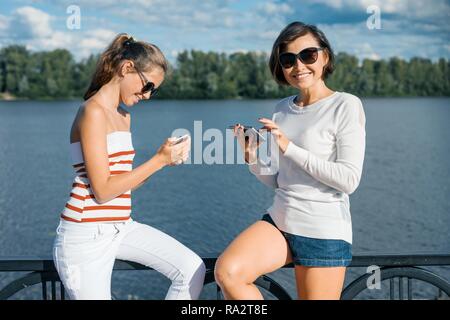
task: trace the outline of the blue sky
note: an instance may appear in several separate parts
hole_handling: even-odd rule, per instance
[[[441,57],[450,58],[450,25],[450,0],[417,1],[413,0],[348,0],[260,1],[216,0],[133,0],[0,0],[0,48],[12,44],[22,44],[33,50],[49,50],[57,48],[67,48],[79,59],[102,50],[118,32],[127,32],[139,39],[154,43],[160,47],[169,59],[173,60],[177,53],[185,49],[226,52],[247,51],[260,51],[269,52],[274,41],[281,29],[291,21],[300,21],[315,24],[325,32],[336,52],[344,51],[362,58],[382,59],[397,56],[408,59],[414,56],[426,57],[435,60]],[[78,5],[81,13],[81,28],[73,30],[67,28],[66,21],[69,16],[67,9],[69,5]],[[371,14],[366,9],[372,5],[378,6],[381,14],[381,29],[369,29],[366,23]]]

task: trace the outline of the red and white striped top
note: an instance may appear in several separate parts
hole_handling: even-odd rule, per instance
[[[66,220],[81,223],[86,222],[111,222],[129,220],[131,212],[131,190],[105,203],[99,204],[96,200],[90,187],[90,183],[85,168],[80,142],[70,143],[70,150],[76,175],[73,182],[70,197],[60,217]],[[107,148],[109,160],[109,167],[111,175],[116,175],[131,171],[135,152],[132,144],[131,133],[127,131],[115,131],[107,134]]]

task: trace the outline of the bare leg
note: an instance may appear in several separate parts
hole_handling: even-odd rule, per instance
[[[299,299],[312,300],[339,300],[344,283],[346,267],[307,267],[299,265],[295,267],[295,271],[297,287],[297,292]]]
[[[216,281],[221,288],[224,295],[225,299],[263,299],[261,293],[253,283],[259,276],[276,270],[292,261],[290,250],[284,237],[280,231],[268,222],[264,221],[258,221],[242,232],[227,248],[218,259],[215,269],[215,275]]]

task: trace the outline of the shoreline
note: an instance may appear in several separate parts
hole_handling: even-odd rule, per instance
[[[266,100],[277,100],[285,98],[283,97],[270,97],[266,98],[235,98],[215,99],[193,98],[183,98],[179,99],[163,98],[158,98],[152,100],[154,101],[228,101],[243,101]],[[0,94],[0,102],[11,102],[34,101],[43,101],[41,102],[50,101],[82,101],[82,98],[44,98],[33,99],[17,97],[10,94]],[[389,99],[398,98],[402,99],[421,98],[450,98],[450,95],[443,95],[441,96],[358,96],[359,98],[364,99],[371,99],[375,98],[380,99]]]

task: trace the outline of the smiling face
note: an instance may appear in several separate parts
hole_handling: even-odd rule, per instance
[[[318,56],[317,61],[311,64],[304,64],[297,58],[295,65],[287,69],[283,68],[283,74],[287,82],[292,86],[301,90],[303,90],[311,88],[318,84],[323,83],[323,71],[328,61],[328,58],[325,50],[318,51]],[[300,37],[287,44],[283,51],[284,52],[289,52],[297,54],[304,49],[312,47],[320,47],[318,41],[309,33]]]
[[[120,99],[122,103],[129,107],[133,106],[141,100],[150,98],[150,92],[143,94],[140,92],[145,84],[145,81],[134,68],[132,62],[126,62],[122,67],[122,72],[123,76],[120,81]],[[142,73],[147,80],[155,84],[155,88],[159,88],[164,79],[165,73],[161,68],[157,67],[150,71],[146,71],[142,72]]]

